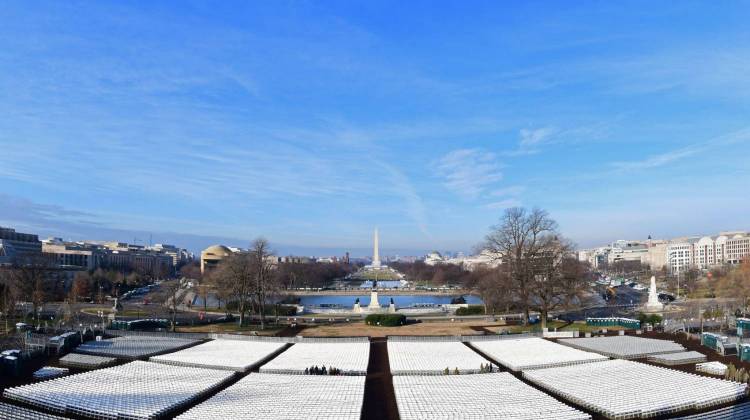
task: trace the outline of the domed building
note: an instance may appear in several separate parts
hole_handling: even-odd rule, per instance
[[[207,248],[201,252],[201,273],[204,273],[213,269],[218,265],[221,260],[230,256],[233,252],[227,247],[223,245],[214,245]]]

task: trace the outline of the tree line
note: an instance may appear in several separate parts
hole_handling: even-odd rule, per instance
[[[69,273],[60,269],[47,255],[32,255],[17,256],[9,266],[0,267],[0,309],[6,321],[15,315],[19,303],[26,302],[31,304],[33,318],[38,320],[41,308],[48,302],[66,302],[73,304],[80,302],[92,302],[103,303],[109,295],[118,296],[130,289],[152,282],[152,276],[136,271],[125,272],[118,270],[98,268],[91,271],[76,271],[71,280]]]

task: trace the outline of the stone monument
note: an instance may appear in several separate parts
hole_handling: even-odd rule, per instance
[[[663,304],[659,301],[658,294],[656,287],[656,283],[655,276],[652,276],[651,278],[649,290],[648,300],[645,306],[645,310],[648,312],[658,312],[663,310]]]
[[[379,310],[381,307],[378,300],[377,284],[377,280],[373,281],[373,287],[371,292],[370,301],[369,306],[368,304],[368,309],[373,310]]]
[[[388,311],[390,313],[396,313],[396,308],[395,303],[392,297],[389,304]]]

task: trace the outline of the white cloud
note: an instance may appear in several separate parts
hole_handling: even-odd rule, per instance
[[[481,149],[458,149],[448,153],[439,160],[437,166],[438,174],[444,177],[444,186],[463,197],[472,199],[477,197],[484,192],[493,184],[501,180],[503,176],[501,169],[501,165],[497,160],[495,154]]]
[[[532,129],[522,129],[519,131],[520,137],[520,148],[530,148],[542,144],[550,139],[558,131],[554,128],[550,127],[542,127],[544,128]]]

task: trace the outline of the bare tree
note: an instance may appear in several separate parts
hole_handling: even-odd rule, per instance
[[[176,332],[176,317],[179,301],[178,303],[179,292],[181,285],[180,280],[173,280],[175,281],[166,282],[162,283],[165,291],[168,297],[167,301],[168,305],[171,315],[171,326],[172,332]]]
[[[201,280],[201,282],[198,286],[198,296],[202,298],[203,304],[203,308],[204,312],[207,312],[207,303],[210,291],[210,286],[207,280]]]
[[[541,327],[546,328],[548,313],[554,309],[580,301],[587,285],[586,271],[585,266],[578,261],[573,255],[574,248],[572,243],[561,237],[555,235],[544,237],[542,241],[544,245],[531,263],[533,267],[534,275],[529,284],[532,305],[540,312]]]
[[[259,309],[260,321],[261,330],[265,328],[265,308],[268,297],[279,290],[279,277],[274,273],[277,263],[270,248],[268,241],[264,238],[257,238],[252,242],[249,254],[251,263],[251,270],[254,278],[253,287],[253,293]]]
[[[523,308],[524,316],[524,323],[528,325],[532,291],[530,284],[534,279],[534,261],[544,249],[547,237],[556,233],[557,225],[555,221],[550,218],[546,211],[539,209],[528,211],[523,208],[515,207],[506,209],[498,224],[492,227],[491,231],[486,237],[484,248],[497,257],[510,277],[511,289],[514,293],[519,305]]]
[[[54,265],[52,260],[48,257],[44,255],[29,255],[21,257],[17,257],[14,262],[13,271],[15,284],[20,294],[21,298],[32,303],[34,317],[38,326],[39,316],[39,311],[46,302],[49,294],[51,283],[50,276]]]
[[[8,322],[10,317],[15,313],[17,298],[17,294],[14,285],[13,273],[10,269],[4,268],[0,268],[0,311],[3,315],[5,328],[4,329],[4,333],[9,332],[9,327]]]
[[[243,253],[237,253],[231,255],[220,262],[216,269],[211,275],[217,288],[218,293],[223,296],[228,305],[229,302],[236,302],[239,313],[239,326],[243,325],[248,308],[247,306],[252,299],[253,291],[254,274],[252,268],[252,261],[249,254]]]
[[[748,305],[750,302],[750,257],[746,257],[740,266],[733,269],[724,277],[719,281],[719,291],[722,297],[733,298],[737,300],[743,313],[747,313]]]
[[[475,271],[476,281],[474,286],[479,292],[481,298],[484,304],[485,314],[490,314],[494,315],[498,310],[507,311],[509,307],[513,304],[513,295],[508,292],[510,289],[510,278],[507,272],[499,268],[490,268],[480,267]]]

